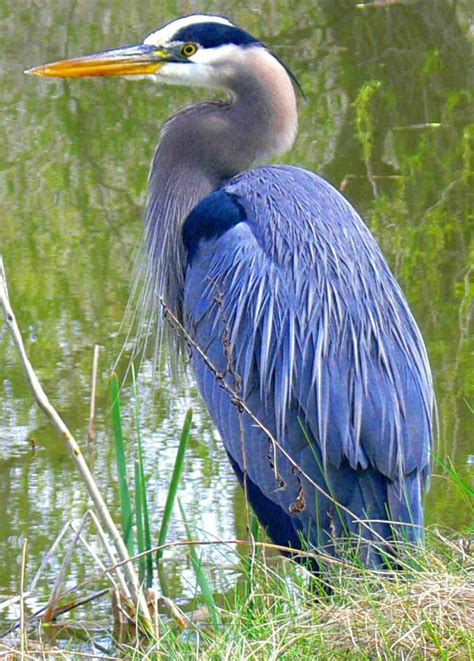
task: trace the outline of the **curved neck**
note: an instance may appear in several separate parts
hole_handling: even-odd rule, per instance
[[[229,82],[229,87],[234,100],[230,110],[229,119],[235,129],[238,128],[241,147],[245,146],[247,156],[252,159],[249,165],[281,155],[290,149],[295,139],[297,130],[297,106],[293,85],[285,69],[271,53],[261,47],[249,49],[242,54],[246,64],[234,74]]]
[[[184,279],[185,259],[181,236],[181,226],[192,208],[208,194],[219,187],[227,179],[261,161],[282,154],[292,146],[296,134],[297,124],[296,100],[292,84],[283,66],[265,49],[260,47],[246,49],[237,55],[238,61],[227,63],[219,73],[221,82],[231,94],[231,101],[224,103],[213,102],[195,105],[178,113],[166,123],[153,161],[149,184],[149,203],[146,216],[146,240],[151,263],[147,271],[147,280],[152,276],[154,293],[162,296],[175,315],[181,318],[181,303]]]

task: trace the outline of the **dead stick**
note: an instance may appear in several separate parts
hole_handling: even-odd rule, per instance
[[[20,592],[21,596],[20,605],[20,627],[21,649],[21,658],[23,659],[28,652],[27,637],[25,610],[25,586],[26,572],[27,550],[27,539],[25,538],[23,542],[20,583]]]
[[[49,622],[52,618],[53,612],[57,610],[57,604],[60,594],[61,587],[65,581],[68,568],[70,564],[80,536],[88,521],[87,511],[81,521],[78,529],[74,531],[74,536],[70,544],[59,572],[57,574],[55,582],[49,598],[44,616],[44,621]]]
[[[95,439],[96,435],[95,424],[96,402],[97,382],[98,369],[99,353],[100,347],[97,343],[94,347],[92,371],[91,382],[91,391],[90,410],[88,428],[88,438],[87,436],[88,443],[92,443]]]
[[[78,600],[74,602],[55,608],[54,612],[51,612],[51,617],[55,619],[59,616],[71,611],[79,607],[87,604],[98,599],[111,591],[108,587],[103,589],[85,597]]]

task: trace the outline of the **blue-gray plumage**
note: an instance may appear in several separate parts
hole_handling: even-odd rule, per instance
[[[338,538],[357,538],[361,560],[376,565],[381,562],[381,542],[392,546],[399,537],[417,542],[422,536],[423,497],[429,472],[432,440],[433,396],[430,370],[423,341],[403,295],[370,232],[350,204],[326,180],[300,167],[255,165],[290,149],[296,135],[297,113],[292,74],[265,45],[221,16],[193,15],[174,20],[147,37],[142,44],[52,64],[32,71],[40,75],[151,75],[158,81],[224,89],[231,95],[229,101],[202,103],[180,112],[165,124],[150,174],[146,232],[147,259],[143,260],[143,308],[159,315],[160,300],[184,329],[191,346],[193,368],[202,394],[251,505],[275,542],[293,548],[316,547],[334,553]],[[183,340],[172,336],[178,349]]]
[[[259,419],[311,479],[355,515],[342,512],[301,475],[277,449],[277,472],[269,439],[245,413],[240,413],[198,354],[194,353],[194,367],[201,391],[237,471],[259,489],[249,498],[257,513],[265,500],[278,507],[278,517],[290,520],[281,528],[270,518],[272,538],[279,544],[295,543],[298,531],[313,545],[330,544],[347,531],[373,537],[356,519],[378,521],[370,527],[385,540],[393,536],[388,520],[422,525],[422,497],[430,460],[432,398],[429,370],[421,337],[401,291],[366,226],[345,199],[323,179],[306,170],[287,166],[268,166],[239,175],[195,206],[184,225],[184,239],[188,254],[184,296],[186,324],[192,337]],[[420,528],[407,528],[404,533],[411,541],[420,538]],[[229,328],[227,346],[222,341]]]

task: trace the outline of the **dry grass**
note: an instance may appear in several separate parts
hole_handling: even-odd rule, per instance
[[[147,658],[199,659],[220,661],[224,659],[235,660],[284,661],[314,659],[474,659],[474,557],[461,546],[432,532],[427,551],[407,552],[405,569],[394,573],[368,571],[352,564],[332,564],[327,573],[333,589],[332,595],[315,595],[314,586],[308,587],[308,576],[289,561],[283,561],[277,570],[257,560],[251,572],[249,595],[244,598],[233,595],[221,612],[222,625],[215,631],[184,633],[168,632],[147,653],[136,648],[131,655],[137,659]]]
[[[376,572],[365,569],[350,561],[332,561],[327,567],[324,580],[332,586],[331,595],[318,590],[318,583],[305,571],[289,560],[266,562],[261,549],[256,549],[256,557],[247,567],[248,573],[229,595],[220,596],[220,625],[201,622],[184,629],[171,617],[162,621],[160,639],[102,649],[103,658],[112,658],[193,660],[285,661],[313,659],[474,659],[474,544],[453,542],[436,532],[428,533],[426,550],[405,549],[403,570],[395,572]],[[76,646],[71,627],[69,640],[61,639],[68,649],[48,648],[48,635],[43,636],[37,622],[35,629],[28,628],[29,639],[5,640],[0,648],[0,658],[22,658],[21,651],[23,645],[23,658],[87,658],[83,644]],[[94,634],[92,628],[89,632],[90,659],[102,657],[94,646]],[[235,562],[235,547],[228,546],[228,552]]]
[[[433,658],[442,653],[449,653],[449,658],[469,658],[467,652],[469,641],[473,644],[474,620],[474,583],[465,576],[457,576],[442,572],[423,572],[407,581],[401,578],[383,582],[367,595],[371,583],[365,576],[363,581],[353,581],[353,590],[344,589],[344,603],[337,605],[332,602],[318,605],[312,612],[313,624],[334,653],[356,651],[361,655],[378,658]]]

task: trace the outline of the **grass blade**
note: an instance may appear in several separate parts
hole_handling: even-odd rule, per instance
[[[471,511],[473,510],[473,506],[474,490],[463,476],[458,472],[449,456],[445,462],[441,457],[435,456],[434,459],[437,464],[442,468],[462,495]]]
[[[135,486],[135,504],[136,526],[137,543],[138,553],[142,553],[147,550],[145,541],[143,519],[143,510],[142,506],[143,502],[143,492],[144,486],[142,482],[139,459],[136,457],[134,466]],[[146,577],[146,556],[141,556],[138,560],[139,578],[140,584],[143,585]]]
[[[217,627],[220,623],[220,619],[219,615],[212,591],[204,571],[198,554],[194,545],[189,545],[189,551],[191,560],[198,584],[201,590],[204,601],[209,610],[214,627]],[[178,503],[185,528],[187,537],[189,541],[194,541],[181,503],[178,497]]]
[[[192,422],[192,418],[193,412],[191,408],[187,411],[185,418],[180,438],[178,449],[165,505],[159,536],[158,546],[165,544],[174,503],[176,496],[179,482],[183,469],[185,452],[189,439]],[[157,551],[157,561],[158,565],[162,555],[162,551]]]
[[[243,568],[243,573],[245,578],[244,585],[244,593],[247,600],[248,600],[252,593],[253,588],[252,586],[253,582],[254,566],[256,554],[258,553],[258,547],[251,546],[244,559]],[[250,533],[251,539],[256,542],[260,541],[260,532],[258,520],[255,514],[251,511],[250,518]]]
[[[135,417],[135,424],[138,448],[138,472],[135,476],[136,489],[140,494],[140,502],[138,506],[136,504],[137,528],[137,536],[139,535],[138,526],[139,517],[138,508],[140,508],[141,515],[140,522],[143,530],[142,535],[143,551],[149,551],[152,547],[151,531],[150,524],[146,482],[144,470],[144,459],[141,435],[139,408],[138,388],[136,381],[134,368],[132,364],[132,372],[133,388],[135,403],[134,411]],[[144,557],[145,568],[145,581],[146,587],[150,588],[153,583],[153,561],[152,554],[150,553]]]
[[[128,483],[121,415],[121,406],[118,380],[115,372],[111,378],[112,414],[112,419],[115,444],[118,477],[120,505],[124,540],[125,544],[130,555],[134,555],[133,526],[133,517],[130,493]]]

